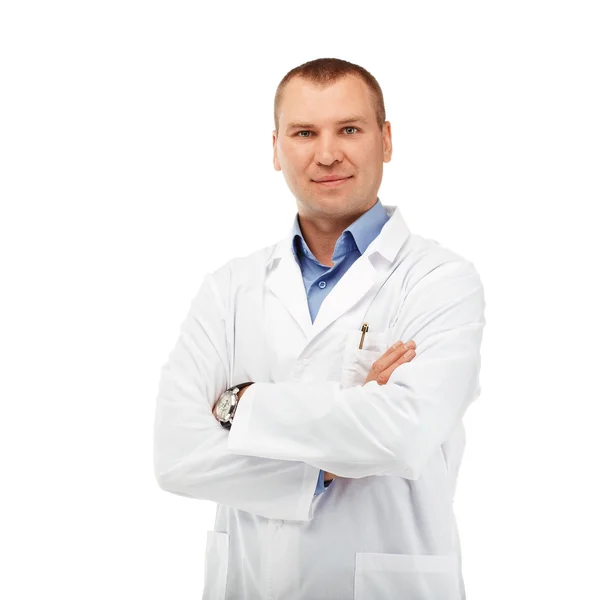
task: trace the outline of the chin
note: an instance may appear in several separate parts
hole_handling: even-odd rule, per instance
[[[352,205],[352,200],[341,196],[336,197],[330,197],[321,198],[320,197],[312,199],[308,202],[304,202],[304,207],[314,213],[319,213],[329,215],[341,215],[346,214]]]

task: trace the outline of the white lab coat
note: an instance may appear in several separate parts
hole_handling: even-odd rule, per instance
[[[161,375],[155,418],[154,459],[156,478],[161,488],[178,495],[218,502],[214,531],[207,531],[204,600],[458,600],[464,598],[460,546],[453,509],[453,496],[465,442],[462,416],[479,393],[480,348],[485,320],[483,286],[473,264],[434,241],[410,233],[397,206],[384,206],[390,217],[379,235],[327,296],[312,324],[301,273],[292,253],[291,231],[281,242],[227,263],[204,279]],[[394,341],[416,341],[416,357],[396,369],[385,386],[373,382],[363,385],[371,365]],[[255,381],[242,398],[230,431],[225,430],[212,415],[213,404],[227,387],[246,381]],[[323,494],[314,496],[320,468],[338,475]],[[358,349],[361,325],[369,325],[362,349]]]

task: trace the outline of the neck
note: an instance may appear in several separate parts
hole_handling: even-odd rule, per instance
[[[346,223],[337,221],[333,222],[319,219],[315,220],[299,216],[299,223],[305,242],[319,262],[327,266],[333,266],[332,256],[335,248],[335,244],[346,227],[354,221],[351,220]]]
[[[327,266],[333,266],[332,258],[336,243],[339,238],[345,229],[359,218],[363,214],[373,207],[377,201],[377,197],[371,205],[358,214],[349,214],[332,217],[324,217],[319,214],[306,214],[299,205],[298,210],[298,220],[302,234],[307,245],[317,260]]]

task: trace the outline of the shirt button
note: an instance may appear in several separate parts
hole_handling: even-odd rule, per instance
[[[326,287],[327,283],[324,281],[320,281],[318,285],[321,289],[324,289]]]

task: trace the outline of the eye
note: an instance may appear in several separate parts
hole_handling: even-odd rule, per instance
[[[303,130],[296,133],[296,137],[307,138],[310,136],[299,135],[301,134],[306,133],[312,133],[311,131],[307,130]],[[358,128],[353,126],[346,126],[348,127],[344,127],[343,130],[352,129],[358,131]]]

